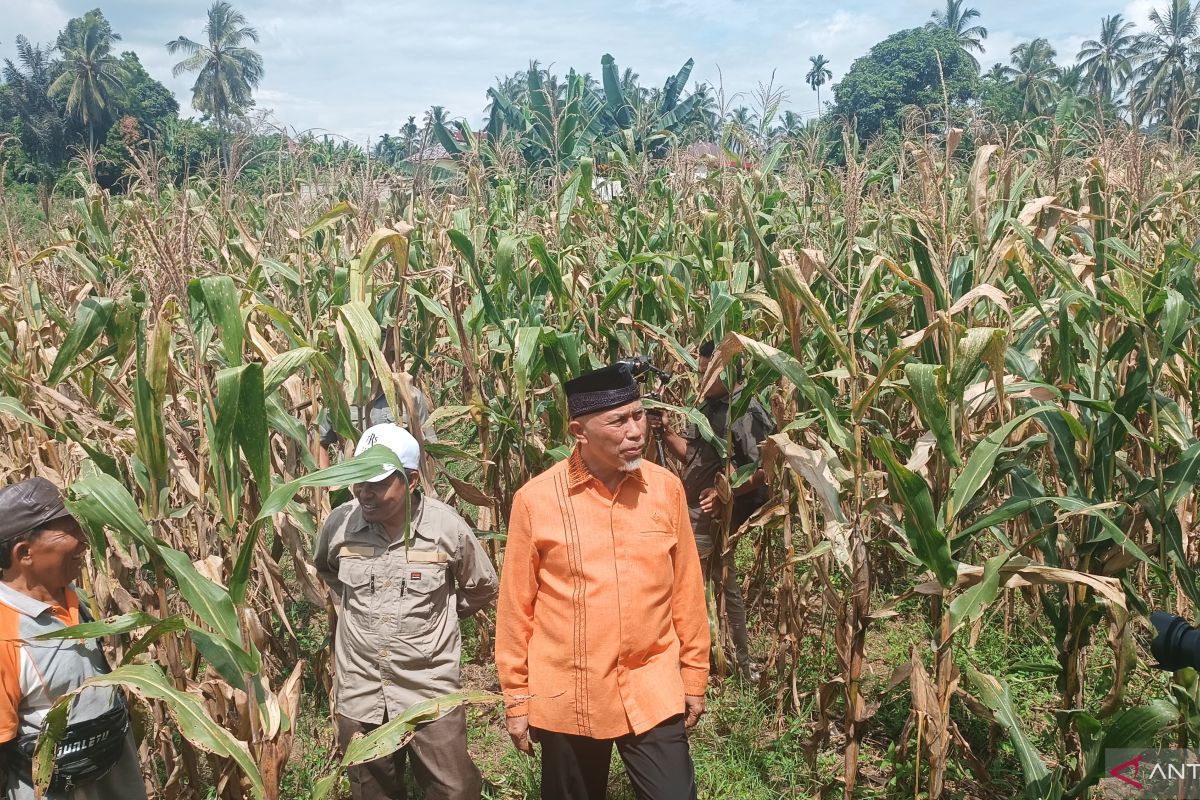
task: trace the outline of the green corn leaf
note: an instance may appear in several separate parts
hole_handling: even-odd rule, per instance
[[[346,357],[346,375],[350,376],[356,372],[352,358],[356,355],[368,361],[374,374],[380,379],[380,383],[394,418],[400,419],[402,411],[391,375],[391,368],[384,357],[380,347],[381,329],[367,306],[359,302],[352,302],[338,307],[338,330]]]
[[[202,656],[225,680],[238,689],[246,690],[245,675],[256,675],[262,663],[256,654],[252,655],[247,653],[234,643],[223,637],[214,635],[196,625],[188,625],[190,638]]]
[[[1072,798],[1087,797],[1090,789],[1105,776],[1105,751],[1109,749],[1150,747],[1162,740],[1163,736],[1172,730],[1179,721],[1180,709],[1166,698],[1158,698],[1144,705],[1124,709],[1114,717],[1107,726],[1102,727],[1099,721],[1089,715],[1078,714],[1073,717],[1074,724],[1084,742],[1086,771],[1083,780],[1071,789],[1067,796]]]
[[[307,487],[344,487],[378,475],[386,464],[395,464],[396,455],[389,449],[381,445],[375,445],[359,455],[276,487],[263,505],[256,522],[270,518],[274,514],[281,512],[301,489]]]
[[[1092,541],[1111,540],[1128,553],[1149,566],[1151,570],[1165,577],[1159,565],[1145,554],[1111,518],[1114,503],[1094,504],[1075,497],[1066,496],[1062,497],[1048,497],[1047,501],[1069,515],[1085,515],[1096,519],[1101,527],[1101,532]]]
[[[793,384],[800,392],[824,417],[831,442],[847,452],[854,452],[853,440],[837,418],[832,399],[825,390],[813,382],[801,365],[790,355],[769,345],[730,331],[725,337],[719,352],[724,352],[730,343],[735,343],[739,349],[743,349],[756,361],[770,367]],[[720,363],[716,368],[723,368],[726,364]]]
[[[208,320],[219,332],[226,363],[230,368],[241,364],[245,334],[239,292],[232,278],[227,275],[213,275],[192,280],[189,285],[189,295],[193,301],[193,316],[201,315],[199,321]]]
[[[965,668],[964,673],[974,688],[978,698],[995,716],[996,720],[1009,735],[1024,773],[1027,795],[1033,797],[1048,797],[1053,783],[1053,778],[1043,759],[1022,727],[1019,717],[1014,708],[1007,684],[1002,680],[978,671],[968,663]]]
[[[148,498],[148,514],[158,516],[161,494],[169,485],[171,474],[163,415],[163,407],[166,399],[172,324],[176,312],[175,303],[171,301],[163,305],[156,323],[148,338],[141,319],[136,324],[137,369],[134,377],[134,421],[136,452],[146,470],[152,496]]]
[[[147,630],[127,647],[122,660],[122,664],[136,663],[139,656],[149,651],[150,647],[158,642],[163,636],[184,631],[188,629],[188,621],[181,615],[174,615],[165,619],[155,621]]]
[[[387,228],[381,228],[373,233],[358,256],[351,261],[349,269],[350,301],[366,304],[368,300],[367,290],[371,270],[378,255],[385,247],[390,249],[400,276],[406,274],[408,263],[408,239],[397,231]]]
[[[238,393],[237,411],[234,424],[234,436],[244,455],[261,494],[268,494],[271,486],[271,471],[269,441],[269,429],[267,421],[265,401],[264,372],[261,363],[255,362],[238,368],[241,387]]]
[[[314,348],[305,346],[284,352],[271,359],[264,370],[264,393],[270,395],[279,389],[286,380],[317,357],[318,353]]]
[[[312,237],[317,232],[328,228],[343,219],[352,216],[355,212],[355,208],[345,201],[342,201],[333,206],[315,222],[304,230],[302,235],[306,238]]]
[[[905,368],[913,400],[924,424],[933,434],[943,454],[953,466],[960,467],[962,464],[955,441],[942,387],[945,371],[943,367],[926,364],[908,364]]]
[[[47,783],[53,768],[53,751],[65,727],[66,714],[76,695],[85,688],[97,686],[122,686],[145,700],[160,700],[178,725],[178,731],[186,739],[201,750],[235,761],[249,780],[253,798],[265,798],[263,779],[245,743],[238,740],[209,716],[196,696],[176,689],[158,665],[128,664],[118,667],[109,673],[92,677],[78,689],[57,699],[51,712],[61,716],[63,724],[54,737],[44,732],[38,747],[39,758],[44,758],[46,767],[41,773]]]
[[[103,286],[107,283],[104,270],[85,254],[76,249],[77,242],[72,241],[53,245],[35,254],[30,260],[30,264],[35,264],[54,256],[60,257],[74,266],[87,281],[97,286]]]
[[[158,617],[145,612],[133,611],[110,619],[90,622],[86,622],[41,634],[33,638],[40,640],[71,639],[92,639],[104,636],[123,634],[137,629],[151,626],[161,621]]]
[[[857,362],[852,356],[848,347],[824,304],[816,298],[811,289],[803,280],[797,270],[790,268],[778,268],[772,271],[775,279],[798,299],[808,313],[815,321],[837,354],[842,367],[848,370],[852,377],[857,375]]]
[[[233,570],[230,575],[229,582],[229,593],[233,602],[239,605],[243,603],[250,576],[257,544],[264,530],[270,530],[270,520],[262,520],[251,525],[246,537],[239,547]]]
[[[1046,411],[1058,412],[1057,408],[1049,406],[1038,406],[1021,414],[999,427],[976,445],[968,458],[965,466],[953,483],[944,510],[944,518],[948,523],[966,506],[991,475],[995,460],[1002,451],[1004,443],[1014,430],[1028,419]]]
[[[1161,319],[1162,331],[1162,351],[1161,358],[1165,359],[1170,357],[1178,348],[1177,341],[1187,326],[1187,317],[1191,307],[1181,294],[1173,289],[1168,289]]]
[[[0,396],[0,414],[6,414],[16,419],[21,422],[36,426],[45,430],[46,428],[37,419],[30,415],[22,403],[16,398],[8,396]]]
[[[726,440],[716,436],[707,417],[698,408],[678,406],[648,398],[643,398],[643,406],[648,409],[663,409],[683,417],[697,426],[697,431],[705,441],[709,443],[716,451],[720,459],[726,459],[728,449]]]
[[[106,297],[87,297],[82,300],[76,312],[75,320],[67,334],[55,358],[45,384],[51,387],[57,386],[66,371],[85,350],[92,345],[108,325],[114,309],[114,301]]]
[[[417,725],[437,719],[450,710],[464,704],[493,704],[504,700],[501,696],[493,693],[480,691],[464,691],[417,703],[411,706],[400,715],[388,721],[361,738],[355,738],[347,747],[341,764],[343,768],[366,763],[391,754],[407,743]]]
[[[900,503],[904,510],[902,523],[909,545],[921,563],[933,572],[943,587],[951,588],[957,580],[957,568],[950,552],[948,540],[936,523],[932,498],[925,480],[899,463],[889,442],[882,437],[873,437],[870,444],[874,454],[883,464],[888,473],[893,500]]]
[[[68,509],[77,520],[88,529],[95,559],[102,564],[106,558],[106,544],[103,534],[105,528],[115,531],[128,543],[134,542],[156,555],[160,545],[140,515],[137,505],[124,485],[111,476],[100,471],[92,471],[85,474],[71,485],[65,503]]]
[[[961,404],[964,391],[981,365],[987,362],[999,363],[1002,359],[1006,346],[1006,334],[1002,329],[992,328],[973,328],[968,330],[959,345],[949,379],[947,393],[951,403]]]
[[[558,211],[558,228],[560,236],[565,232],[573,214],[577,198],[580,191],[580,184],[581,176],[577,173],[563,190]]]
[[[530,366],[538,350],[538,345],[543,329],[540,325],[536,327],[522,327],[518,328],[516,339],[516,352],[513,367],[513,380],[517,398],[519,403],[524,405],[527,397],[530,374]]]
[[[188,554],[160,544],[159,553],[166,569],[173,579],[192,612],[219,634],[232,642],[242,642],[237,612],[228,591],[199,573]]]
[[[949,609],[951,630],[956,630],[962,625],[972,623],[980,618],[997,598],[1000,590],[1000,570],[1008,561],[1012,554],[1003,554],[988,559],[985,563],[983,576],[980,581],[961,592],[951,601]]]

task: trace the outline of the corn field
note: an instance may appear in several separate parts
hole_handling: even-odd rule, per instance
[[[145,701],[138,731],[147,780],[160,797],[277,798],[292,750],[305,668],[328,685],[330,662],[325,648],[305,648],[288,623],[291,603],[330,601],[311,564],[311,542],[336,489],[374,471],[372,455],[316,469],[318,415],[353,442],[350,407],[369,402],[377,380],[394,408],[412,407],[410,375],[432,400],[439,441],[425,443],[427,487],[454,500],[501,564],[505,519],[515,489],[569,450],[562,382],[611,359],[644,353],[673,374],[663,404],[687,409],[704,382],[740,362],[748,388],[769,406],[780,430],[763,447],[773,500],[722,545],[739,556],[750,615],[765,642],[756,690],[776,720],[801,720],[808,758],[835,751],[838,777],[823,796],[865,797],[863,770],[878,760],[877,709],[900,694],[908,713],[893,762],[908,764],[901,796],[962,797],[967,777],[987,796],[1094,797],[1106,748],[1200,739],[1200,692],[1193,676],[1156,677],[1140,637],[1149,609],[1195,610],[1197,438],[1200,166],[1191,154],[1126,130],[1069,142],[1060,135],[999,137],[975,130],[870,147],[821,129],[757,155],[755,168],[637,155],[539,172],[517,159],[460,152],[453,163],[403,179],[362,171],[315,170],[287,151],[251,185],[213,171],[177,187],[158,180],[152,153],[140,158],[123,194],[104,193],[86,180],[39,236],[22,235],[8,203],[0,293],[0,480],[41,475],[64,487],[91,540],[89,595],[116,668],[108,677]],[[976,658],[980,633],[986,628],[1031,628],[1052,652],[1053,707],[1019,714],[1003,666]],[[429,708],[418,708],[330,765],[313,795],[329,794],[344,766],[396,745]],[[928,631],[900,662],[879,664],[872,636],[915,619]],[[707,377],[696,373],[695,345],[709,338],[720,343]],[[968,740],[964,714],[984,727],[989,748]],[[389,366],[379,342],[387,330],[400,360]],[[1000,757],[1018,766],[1004,782],[991,762]],[[481,660],[488,661],[488,620],[480,618]],[[456,699],[487,704],[487,692]]]

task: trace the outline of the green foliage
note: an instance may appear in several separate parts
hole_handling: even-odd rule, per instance
[[[855,121],[858,134],[863,139],[871,138],[890,127],[899,126],[905,107],[915,106],[925,111],[931,118],[944,120],[943,106],[948,99],[952,112],[978,95],[978,71],[971,57],[963,51],[953,33],[942,28],[924,27],[898,32],[873,47],[869,54],[856,60],[841,81],[834,86],[835,114]]]

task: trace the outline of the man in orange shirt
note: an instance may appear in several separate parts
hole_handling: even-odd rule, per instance
[[[700,565],[683,487],[674,473],[640,459],[646,442],[646,421],[638,387],[627,365],[618,363],[566,383],[571,429],[578,443],[570,457],[531,480],[514,496],[502,573],[497,617],[496,660],[505,697],[508,731],[518,749],[533,756],[532,741],[542,744],[542,798],[560,800],[604,800],[611,752],[615,742],[639,800],[695,800],[696,788],[686,733],[703,715],[710,641]]]
[[[33,478],[0,488],[0,777],[7,770],[6,780],[0,780],[0,796],[6,800],[35,800],[31,757],[51,706],[62,696],[78,689],[88,679],[110,671],[98,641],[90,639],[41,640],[37,637],[91,620],[73,585],[81,573],[87,548],[84,532],[65,507],[57,487],[42,478]],[[56,749],[55,768],[48,797],[54,800],[144,800],[146,795],[135,746],[129,730],[128,713],[120,691],[112,687],[88,687],[71,702],[67,728]]]

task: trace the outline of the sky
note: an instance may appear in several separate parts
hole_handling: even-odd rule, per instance
[[[924,24],[941,0],[856,0],[822,3],[793,0],[468,0],[416,3],[409,0],[232,0],[259,34],[266,75],[255,95],[258,110],[271,110],[273,120],[293,130],[335,134],[365,144],[387,131],[394,134],[411,114],[420,123],[425,111],[435,104],[476,125],[482,118],[486,90],[498,77],[525,69],[533,58],[562,75],[571,67],[599,78],[601,56],[611,52],[620,68],[632,67],[644,85],[660,85],[689,58],[696,59],[692,77],[722,87],[728,107],[754,106],[754,94],[771,81],[787,94],[783,107],[807,117],[817,114],[817,97],[804,81],[811,55],[825,54],[836,83],[856,58],[895,31]],[[119,49],[135,51],[149,72],[175,92],[184,113],[191,113],[192,76],[172,77],[172,66],[181,58],[169,55],[164,44],[182,34],[200,42],[208,0],[0,0],[0,58],[13,58],[16,34],[50,44],[68,19],[99,5],[122,39]],[[1015,44],[1042,35],[1057,49],[1061,61],[1073,61],[1082,41],[1098,37],[1101,17],[1120,12],[1144,28],[1149,12],[1167,0],[966,0],[983,14],[979,22],[989,30],[982,67],[1004,61]],[[832,99],[831,86],[822,87],[822,101]]]

